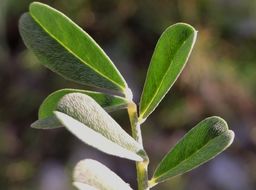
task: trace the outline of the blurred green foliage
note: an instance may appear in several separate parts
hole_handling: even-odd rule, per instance
[[[219,115],[227,120],[230,126],[237,135],[234,145],[225,153],[213,161],[184,176],[176,178],[154,189],[162,189],[191,190],[195,189],[222,190],[236,190],[241,189],[252,190],[256,188],[256,97],[256,63],[256,1],[246,0],[162,0],[158,1],[148,0],[108,0],[104,1],[94,0],[51,0],[41,2],[47,3],[65,13],[89,33],[106,51],[128,81],[135,94],[135,100],[138,101],[150,59],[156,43],[159,36],[166,27],[177,22],[186,22],[192,25],[199,31],[198,39],[188,64],[181,76],[171,91],[143,127],[145,146],[151,157],[151,172],[155,168],[156,164],[183,133],[204,117],[211,115]],[[56,189],[69,189],[70,169],[78,159],[92,157],[102,160],[128,182],[135,185],[134,166],[129,161],[118,161],[113,157],[97,154],[91,149],[83,145],[65,131],[61,129],[51,131],[39,132],[29,127],[32,122],[36,120],[38,106],[47,95],[55,90],[66,87],[73,88],[83,88],[73,83],[66,81],[41,66],[33,55],[24,46],[19,35],[17,27],[19,18],[22,13],[27,11],[30,1],[20,0],[1,0],[0,9],[0,84],[1,88],[0,99],[0,162],[2,166],[0,172],[0,189],[16,190],[31,189],[47,190]],[[126,113],[113,113],[124,117],[117,121],[128,130]],[[222,169],[229,171],[228,176]],[[125,170],[120,169],[126,164]],[[57,185],[50,180],[56,180]],[[220,181],[223,177],[226,181]]]

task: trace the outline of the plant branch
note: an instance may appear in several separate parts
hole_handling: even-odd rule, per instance
[[[128,105],[128,113],[131,125],[132,133],[133,138],[139,143],[143,146],[143,143],[142,138],[140,125],[138,121],[137,107],[135,103],[132,100]],[[146,156],[144,160],[139,162],[136,162],[137,180],[138,186],[138,190],[149,190],[148,181],[148,166],[149,160],[147,156]]]

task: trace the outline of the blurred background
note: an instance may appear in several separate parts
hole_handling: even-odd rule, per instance
[[[208,116],[218,115],[226,119],[231,129],[235,131],[236,137],[232,146],[226,151],[208,163],[186,174],[172,179],[152,189],[161,190],[256,190],[256,184],[256,43],[256,0],[161,0],[157,1],[149,0],[71,0],[49,0],[44,2],[62,11],[83,28],[99,43],[111,58],[127,80],[129,85],[134,92],[135,100],[139,100],[147,70],[155,44],[165,28],[177,22],[185,22],[194,26],[199,32],[197,41],[186,68],[176,83],[156,110],[143,125],[143,134],[145,145],[151,161],[149,168],[151,176],[157,164],[165,154],[177,141],[181,137],[198,122]],[[64,129],[46,130],[38,130],[30,128],[30,124],[36,120],[39,105],[47,95],[54,91],[65,87],[82,89],[84,87],[65,80],[42,66],[32,53],[26,49],[20,37],[17,26],[19,17],[27,11],[30,0],[0,0],[0,84],[1,88],[0,99],[0,189],[13,190],[69,190],[74,188],[71,186],[72,170],[77,161],[84,158],[93,158],[99,160],[117,173],[136,190],[135,166],[133,162],[104,154],[82,143]],[[111,115],[129,132],[129,123],[126,110]]]

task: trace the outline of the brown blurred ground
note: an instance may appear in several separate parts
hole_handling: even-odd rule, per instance
[[[64,12],[83,28],[101,45],[124,75],[135,94],[135,101],[139,100],[146,72],[155,44],[161,33],[168,26],[177,22],[186,22],[192,25],[199,31],[197,42],[187,66],[178,81],[160,105],[143,126],[144,141],[151,160],[150,169],[151,174],[161,158],[178,139],[188,130],[205,117],[212,115],[218,115],[226,119],[236,134],[235,142],[229,149],[212,161],[187,174],[173,179],[153,189],[166,190],[256,190],[256,62],[256,1],[248,0],[177,0],[173,1],[163,0],[156,1],[150,0],[108,0],[104,1],[96,0],[51,0],[43,1]],[[75,162],[83,158],[94,158],[101,161],[115,171],[135,188],[135,172],[133,162],[106,155],[95,150],[85,145],[63,129],[47,131],[36,130],[29,127],[36,118],[39,105],[48,94],[63,87],[84,88],[73,83],[66,81],[40,65],[36,58],[25,48],[18,33],[17,24],[20,15],[27,10],[30,1],[20,0],[0,0],[0,84],[1,88],[0,99],[0,189],[13,190],[65,190],[70,189],[71,172]],[[124,128],[130,130],[126,112],[112,114]]]

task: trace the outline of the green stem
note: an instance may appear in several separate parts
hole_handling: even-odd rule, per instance
[[[128,112],[131,125],[132,133],[133,138],[139,143],[143,146],[142,136],[141,133],[141,129],[140,125],[138,121],[137,107],[135,103],[132,101],[131,101],[128,106]],[[146,158],[142,161],[140,161],[136,162],[137,180],[138,186],[138,190],[149,190],[148,179],[148,165],[149,161],[147,155]]]

